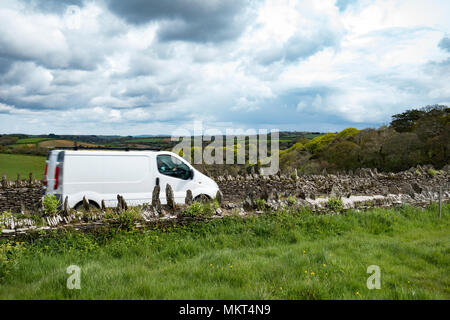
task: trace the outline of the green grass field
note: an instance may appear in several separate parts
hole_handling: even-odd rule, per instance
[[[0,255],[0,299],[239,299],[450,299],[450,251],[449,206],[444,207],[442,219],[437,218],[437,206],[425,210],[405,206],[395,210],[376,209],[365,212],[351,211],[341,215],[317,215],[304,211],[282,211],[249,218],[232,217],[213,221],[151,230],[147,232],[114,230],[85,234],[72,232],[52,235],[16,247],[3,241]],[[81,290],[70,290],[66,288],[67,275],[66,268],[74,264],[81,268]],[[366,285],[369,265],[378,265],[381,270],[381,289],[369,290]]]
[[[52,140],[52,138],[24,138],[16,141],[16,144],[36,144],[40,142],[45,141]]]
[[[0,154],[0,175],[6,174],[7,178],[14,180],[17,178],[17,174],[20,173],[22,178],[28,177],[29,173],[33,173],[33,177],[36,179],[43,179],[46,158],[42,156],[25,155],[17,154]]]

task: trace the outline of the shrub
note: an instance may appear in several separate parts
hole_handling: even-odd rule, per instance
[[[107,210],[105,215],[106,219],[112,220],[113,223],[117,223],[119,228],[121,229],[128,230],[133,230],[135,227],[135,222],[141,221],[142,217],[139,210],[138,210],[134,208],[133,209],[129,209],[124,211],[120,213],[110,210]]]
[[[289,205],[294,205],[296,202],[296,200],[295,196],[291,196],[293,195],[289,196],[287,200]]]
[[[43,205],[45,214],[48,215],[56,215],[57,211],[58,213],[58,208],[60,204],[59,200],[58,199],[57,200],[55,195],[52,195],[46,194],[43,200]]]
[[[201,203],[196,201],[195,201],[185,210],[182,213],[183,216],[192,217],[196,217],[201,215],[202,207]]]
[[[16,263],[16,260],[21,256],[25,249],[23,243],[16,242],[12,243],[7,242],[5,243],[0,243],[0,280],[6,276],[12,269]]]
[[[318,155],[316,154],[324,148],[324,147],[329,145],[335,139],[336,135],[337,134],[331,133],[327,133],[327,134],[317,137],[308,142],[305,146],[308,151],[314,155]]]
[[[428,174],[432,177],[435,177],[437,175],[437,171],[435,169],[431,168],[428,170]]]
[[[354,169],[358,167],[358,160],[357,155],[361,148],[355,143],[350,141],[341,141],[334,144],[327,149],[323,157],[328,160],[329,164],[335,164],[339,168],[343,168],[347,170]]]
[[[211,216],[214,214],[215,210],[215,202],[212,202],[208,201],[201,204],[202,208],[201,212],[203,216]]]
[[[342,138],[343,138],[351,137],[357,134],[360,130],[359,130],[355,128],[348,128],[343,130],[337,134],[337,137]]]
[[[255,200],[256,208],[259,210],[265,210],[266,208],[266,201],[263,199],[257,199]]]
[[[182,216],[191,217],[209,217],[213,215],[215,211],[218,207],[218,202],[216,201],[212,202],[208,201],[203,203],[196,201],[194,203],[187,208],[182,212]]]
[[[6,220],[10,219],[13,215],[12,213],[8,211],[4,211],[0,216],[0,232],[2,228],[2,227],[6,221]]]
[[[141,213],[134,209],[129,209],[117,215],[117,221],[119,224],[119,228],[127,230],[133,230],[135,227],[135,222],[140,221],[142,218],[140,214]]]
[[[343,209],[343,205],[342,200],[335,197],[330,197],[328,200],[327,204],[330,209],[334,211],[342,211]]]
[[[299,150],[303,150],[304,148],[303,144],[299,142],[298,142],[289,148],[284,150],[280,150],[279,155],[282,156],[284,154],[288,153],[292,151]]]

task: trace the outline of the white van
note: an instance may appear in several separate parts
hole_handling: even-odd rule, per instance
[[[161,204],[166,204],[165,188],[169,183],[174,192],[174,198],[177,203],[184,203],[187,189],[191,189],[194,199],[203,195],[213,199],[219,190],[218,185],[211,179],[194,168],[183,158],[171,152],[161,151],[84,151],[54,150],[49,154],[47,166],[47,187],[45,193],[55,195],[62,202],[68,196],[68,203],[71,208],[80,208],[84,195],[92,206],[100,207],[102,199],[107,207],[113,207],[117,205],[117,195],[120,194],[130,206],[151,203],[153,190],[156,184],[161,186],[160,198]],[[53,179],[48,178],[53,171]]]

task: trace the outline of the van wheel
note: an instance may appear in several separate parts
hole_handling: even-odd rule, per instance
[[[202,194],[198,195],[198,196],[194,198],[194,201],[202,203],[208,202],[210,199],[210,197],[204,194]]]
[[[89,201],[89,208],[90,210],[99,209],[99,207],[95,202],[91,201]],[[75,205],[74,209],[77,210],[83,210],[83,203],[82,201],[80,202],[79,203]]]

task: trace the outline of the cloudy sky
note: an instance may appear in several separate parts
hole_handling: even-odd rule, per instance
[[[438,103],[450,105],[450,0],[320,0],[316,1],[252,0],[99,0],[0,0],[0,133],[61,134],[115,134],[130,135],[171,133],[174,129],[182,127],[191,128],[194,120],[203,121],[204,127],[225,128],[258,128],[306,131],[336,131],[350,126],[359,128],[374,127],[389,122],[391,115],[408,109]]]

